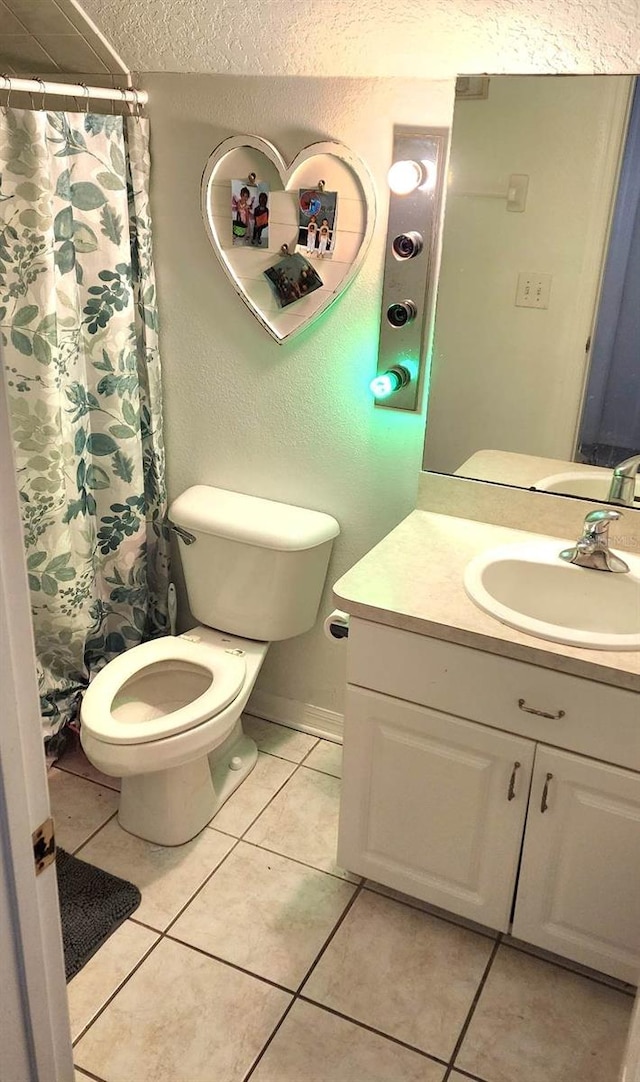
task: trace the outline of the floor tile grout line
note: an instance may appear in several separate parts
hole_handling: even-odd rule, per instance
[[[76,848],[71,851],[71,855],[77,856],[85,846],[97,836],[103,828],[117,816],[118,813],[117,808],[115,811],[79,844]],[[55,817],[54,819],[54,830],[55,828]]]
[[[448,915],[445,911],[437,912],[413,903],[421,901],[418,899],[413,900],[409,897],[398,898],[385,892],[377,890],[369,885],[365,879],[362,885],[365,890],[378,896],[397,903],[454,926],[491,940],[495,941],[500,933],[485,926],[471,926],[471,922],[465,923],[463,918],[457,919],[454,914]]]
[[[355,884],[355,890],[345,906],[341,914],[308,968],[304,977],[295,991],[296,996],[300,995],[304,986],[307,982],[350,912],[362,891],[362,884]]]
[[[343,882],[355,886],[363,886],[362,881],[354,883],[352,880],[338,874],[316,866],[290,855],[257,843],[243,837],[236,839],[244,844],[260,850],[283,858],[311,870],[317,871]],[[356,873],[347,873],[351,875]]]
[[[295,995],[295,990],[281,983],[240,965],[239,964],[180,938],[176,934],[163,933],[162,938],[178,944],[228,967],[234,970],[256,979],[289,995]]]
[[[256,1056],[248,1071],[244,1074],[242,1082],[248,1082],[255,1071],[284,1022],[292,1010],[297,1000],[297,996],[293,995],[285,1010],[268,1038]]]
[[[235,838],[234,843],[215,866],[207,875],[205,879],[201,882],[194,892],[171,919],[162,931],[162,936],[166,935],[177,921],[209,882],[219,869],[227,860],[237,847],[240,839]],[[228,835],[225,837],[233,837]]]
[[[180,939],[176,934],[170,934],[173,921],[161,935],[178,942],[203,954],[274,986],[296,997],[322,955],[353,904],[361,888],[360,884],[348,884],[354,887],[353,893],[346,903],[342,911],[310,965],[301,981],[295,988],[290,988],[259,974],[240,965],[186,941]],[[216,873],[217,867],[212,874]]]
[[[469,1009],[461,1029],[457,1040],[449,1059],[449,1064],[443,1082],[447,1082],[451,1073],[455,1069],[455,1061],[465,1039],[476,1008],[487,980],[502,941],[502,933],[500,933],[498,938],[495,942]]]
[[[564,960],[559,956],[547,955],[543,953],[538,953],[534,944],[529,945],[525,943],[517,944],[503,940],[501,945],[542,962],[556,967],[583,979],[588,980],[614,991],[632,998],[636,998],[637,992],[634,986],[605,974],[599,975],[596,970],[589,973],[582,972],[572,966],[570,959]],[[626,983],[627,987],[620,987]]]
[[[62,765],[61,766],[58,761],[46,772],[48,777],[54,769],[55,770],[76,777],[82,780],[98,786],[104,789],[107,789],[112,792],[120,792],[120,790],[106,782],[87,776]]]
[[[325,1004],[313,999],[307,995],[297,993],[295,998],[301,1002],[309,1004],[348,1022],[364,1030],[387,1040],[423,1057],[429,1061],[446,1068],[447,1061],[430,1053],[395,1036]]]
[[[468,923],[444,912],[436,912],[418,905],[410,898],[398,898],[378,889],[365,880],[362,885],[367,891],[447,923],[494,941],[502,934],[501,945],[512,949],[540,961],[554,966],[572,974],[633,998],[637,996],[637,990],[630,984],[604,974],[599,975],[597,971],[587,973],[573,967],[569,958],[565,960],[542,950],[538,953],[535,944],[515,943],[506,938],[507,933],[501,933],[488,927],[483,931],[481,926],[473,927]]]
[[[94,1082],[105,1082],[105,1080],[95,1074],[87,1069],[77,1066],[74,1062],[74,1070],[79,1072],[83,1078],[85,1077],[90,1079]]]
[[[465,1070],[459,1067],[453,1067],[449,1067],[449,1072],[454,1072],[458,1073],[461,1077],[469,1080],[469,1082],[489,1082],[486,1079]],[[452,1077],[451,1073],[448,1073],[442,1081],[443,1082]]]
[[[239,840],[244,840],[245,836],[261,816],[268,808],[300,769],[301,763],[293,764],[294,768],[288,776],[271,796],[268,801],[260,811],[248,825],[239,837]]]
[[[291,772],[272,795],[269,799],[240,835],[226,835],[231,837],[235,837],[237,841],[244,840],[246,834],[254,825],[263,813],[271,804],[297,772],[301,765],[290,760],[282,759],[258,748],[259,754],[269,755],[273,758],[278,758],[280,761],[289,763],[293,768]],[[216,812],[212,819],[206,825],[204,829],[219,829],[215,825]],[[244,781],[248,780],[251,776],[250,773]],[[232,792],[230,799],[234,795]],[[237,792],[241,787],[239,785]],[[225,832],[220,829],[221,833]]]
[[[90,1021],[84,1027],[72,1043],[74,1049],[84,1037],[88,1031],[94,1024],[133,976],[159,945],[163,937],[162,933],[158,933],[158,938],[149,948],[127,974],[117,987],[107,998]]]

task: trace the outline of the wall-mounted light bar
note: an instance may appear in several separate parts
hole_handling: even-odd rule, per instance
[[[392,162],[388,175],[390,192],[377,373],[370,385],[376,404],[382,407],[414,411],[419,411],[423,379],[425,334],[430,325],[433,298],[430,286],[435,259],[442,193],[447,133],[439,129],[422,129],[395,127]],[[402,369],[409,377],[398,380],[397,373]]]

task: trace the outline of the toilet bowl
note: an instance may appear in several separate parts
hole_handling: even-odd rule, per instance
[[[136,646],[108,663],[93,679],[81,705],[81,742],[89,761],[102,772],[122,779],[118,818],[121,826],[132,834],[161,845],[181,845],[199,833],[254,766],[257,758],[256,744],[243,733],[241,717],[271,641],[299,635],[314,624],[333,540],[340,528],[330,515],[204,486],[196,486],[182,494],[170,507],[170,518],[179,528],[180,547],[190,607],[203,624],[180,636],[169,636]]]
[[[81,715],[81,743],[90,762],[105,774],[122,778],[118,820],[125,830],[161,845],[179,845],[196,835],[252,769],[258,755],[255,743],[243,733],[240,719],[269,644],[246,640],[199,626],[183,636],[161,638],[136,647],[110,662],[93,680],[83,700]]]

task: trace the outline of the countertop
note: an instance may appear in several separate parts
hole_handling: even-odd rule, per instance
[[[627,689],[640,691],[640,651],[603,651],[578,648],[530,636],[504,625],[478,608],[467,596],[462,582],[466,563],[477,553],[500,545],[542,540],[543,535],[416,509],[344,575],[338,580],[333,589],[336,605],[353,616],[435,638],[452,642]],[[567,545],[574,543],[568,538],[559,540]]]
[[[605,494],[612,475],[612,469],[563,460],[497,450],[487,449],[476,452],[455,471],[455,475],[528,488],[537,486],[541,480],[550,476],[566,473],[602,474]]]

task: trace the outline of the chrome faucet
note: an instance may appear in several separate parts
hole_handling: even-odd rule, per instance
[[[640,454],[624,460],[614,468],[608,496],[608,501],[622,505],[633,506],[635,497],[636,476],[640,469]]]
[[[611,523],[621,518],[621,512],[614,510],[595,510],[586,515],[584,522],[583,534],[574,547],[564,550],[559,554],[560,558],[581,567],[604,571],[622,573],[630,571],[628,565],[609,549],[609,527]]]

